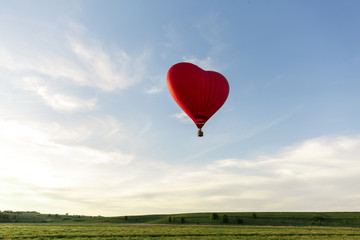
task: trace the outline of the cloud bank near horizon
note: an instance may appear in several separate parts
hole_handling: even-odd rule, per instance
[[[85,133],[93,131],[90,125],[86,126],[77,134],[63,126],[58,126],[59,135],[54,133],[54,128],[50,128],[10,121],[0,121],[0,128],[2,133],[0,140],[2,160],[0,174],[0,198],[3,207],[15,210],[35,210],[25,208],[39,206],[40,211],[52,212],[56,209],[68,209],[68,213],[112,216],[118,214],[141,214],[204,211],[337,211],[360,210],[360,206],[356,204],[357,194],[356,182],[360,181],[358,174],[360,166],[357,160],[360,153],[360,137],[326,137],[311,139],[295,145],[286,147],[274,155],[261,156],[251,159],[219,159],[199,167],[195,162],[177,163],[170,163],[145,159],[134,154],[115,150],[95,149],[84,144],[85,139],[79,140]],[[113,135],[114,130],[110,129],[104,135]],[[67,145],[70,139],[79,143]],[[14,202],[8,199],[16,199]]]

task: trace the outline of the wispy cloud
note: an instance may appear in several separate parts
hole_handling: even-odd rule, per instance
[[[172,118],[176,119],[181,122],[184,123],[188,123],[186,124],[192,123],[193,123],[193,122],[185,112],[181,112],[171,115]]]
[[[154,86],[150,88],[145,91],[147,94],[156,94],[162,92],[164,88],[162,87],[156,86]]]
[[[22,83],[23,88],[34,93],[40,97],[46,105],[47,105],[58,111],[70,112],[77,111],[83,111],[81,110],[87,111],[91,110],[95,107],[96,103],[96,98],[89,99],[85,100],[78,97],[62,93],[59,92],[52,88],[51,84],[47,84],[45,80],[38,77],[24,77]]]
[[[194,57],[183,57],[183,61],[186,62],[192,63],[196,65],[205,70],[218,71],[220,70],[218,69],[217,69],[214,63],[212,58],[208,56],[209,57],[203,58],[205,59],[201,59]]]
[[[258,126],[246,133],[242,135],[233,142],[236,142],[241,141],[252,137],[257,135],[282,122],[287,120],[292,117],[293,114],[300,110],[303,106],[298,106],[285,113],[279,117],[273,120]]]
[[[253,137],[261,133],[282,122],[287,120],[296,112],[302,108],[302,106],[298,106],[288,112],[277,118],[272,121],[263,124],[251,129],[237,137],[235,139],[224,136],[222,136],[222,140],[221,143],[215,144],[208,148],[203,149],[197,153],[186,159],[183,161],[189,161],[197,158],[203,155],[220,148],[227,144],[232,143],[240,142]],[[187,115],[184,112],[185,116]]]
[[[27,48],[19,49],[15,50],[10,48],[0,47],[0,68],[7,70],[16,76],[17,86],[33,92],[41,98],[45,104],[58,111],[81,111],[94,109],[97,102],[95,97],[84,99],[69,93],[62,92],[60,89],[64,88],[84,86],[105,91],[109,91],[122,90],[136,84],[145,79],[146,73],[146,63],[151,53],[149,49],[146,49],[137,55],[132,55],[119,48],[105,48],[103,43],[91,36],[83,25],[74,23],[70,23],[69,28],[60,39],[65,39],[65,42],[60,42],[63,52],[53,52],[45,51],[41,52]],[[151,92],[158,91],[154,88]]]
[[[80,65],[83,66],[87,73],[86,81],[80,83],[87,86],[99,88],[105,91],[111,91],[119,89],[124,89],[139,82],[145,76],[146,66],[145,62],[149,56],[150,51],[146,50],[139,55],[134,57],[129,55],[123,50],[114,50],[114,53],[106,52],[100,43],[96,42],[91,44],[86,44],[69,36],[69,43],[72,50],[80,60]]]
[[[74,63],[73,59],[64,59],[61,55],[57,56],[52,55],[45,52],[43,53],[33,52],[29,50],[23,50],[23,52],[17,52],[9,50],[5,48],[0,48],[0,68],[4,68],[13,72],[19,75],[34,75],[38,76],[41,75],[46,76],[51,78],[62,79],[70,79],[76,82],[84,82],[86,78],[86,72]]]

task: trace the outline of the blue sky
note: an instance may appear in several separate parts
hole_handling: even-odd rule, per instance
[[[62,213],[107,216],[160,213],[232,211],[360,211],[358,187],[360,167],[360,94],[360,21],[358,1],[284,1],[247,0],[241,1],[146,1],[1,1],[0,16],[0,159],[0,210],[34,210],[44,213]],[[166,73],[172,65],[182,61],[191,62],[205,69],[219,71],[229,80],[230,94],[226,104],[204,125],[204,138],[198,138],[196,126],[182,112],[171,97],[166,85]]]

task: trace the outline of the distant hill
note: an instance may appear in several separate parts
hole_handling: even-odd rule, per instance
[[[0,211],[0,222],[40,223],[108,223],[131,224],[181,224],[204,225],[213,225],[226,224],[233,225],[286,226],[337,226],[360,227],[360,212],[254,212],[239,212],[195,213],[173,214],[145,215],[127,216],[111,217],[93,216],[50,214],[44,214],[34,211],[21,211],[17,212],[9,211]]]

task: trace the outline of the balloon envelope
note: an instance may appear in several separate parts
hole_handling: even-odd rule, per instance
[[[206,71],[195,65],[194,64],[182,62],[174,65],[170,68],[167,74],[167,82],[168,88],[173,98],[182,109],[194,122],[200,130],[211,116],[213,116],[221,107],[225,102],[229,93],[229,86],[228,82],[224,76],[217,72],[211,71]]]

